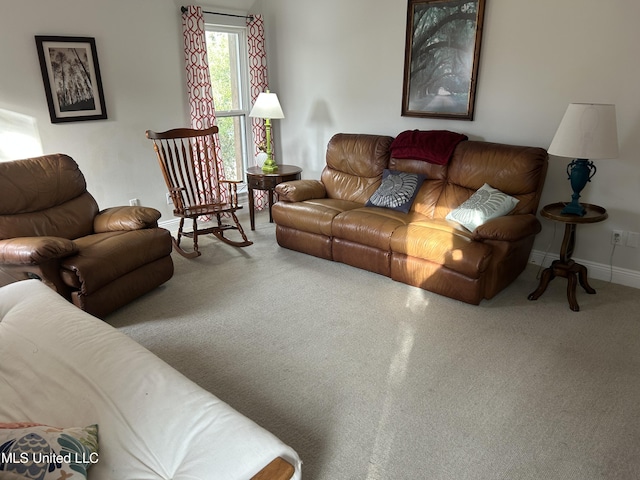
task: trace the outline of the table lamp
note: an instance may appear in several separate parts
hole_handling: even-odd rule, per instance
[[[279,169],[273,158],[271,139],[271,119],[283,119],[284,115],[276,94],[267,91],[260,93],[249,115],[250,117],[261,118],[265,119],[266,141],[266,149],[267,157],[262,166],[263,173],[273,173]]]
[[[612,159],[618,157],[618,146],[615,105],[607,104],[572,103],[568,107],[548,150],[549,154],[562,157],[575,158],[568,165],[566,170],[573,190],[572,199],[563,209],[560,213],[584,216],[586,211],[579,203],[580,193],[596,172],[596,166],[588,159]]]

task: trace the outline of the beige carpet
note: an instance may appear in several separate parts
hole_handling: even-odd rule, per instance
[[[262,213],[257,218],[257,231],[248,233],[255,245],[239,250],[209,238],[201,242],[202,257],[188,261],[174,254],[176,273],[169,283],[108,317],[107,321],[135,339],[187,376],[269,430],[297,450],[303,461],[303,475],[306,480],[379,479],[440,479],[444,480],[513,479],[640,479],[640,296],[637,289],[593,281],[598,294],[577,293],[582,312],[570,312],[566,298],[566,279],[556,278],[538,302],[527,301],[527,295],[537,287],[537,267],[532,266],[511,286],[491,301],[472,306],[398,283],[384,277],[277,247],[273,226]]]

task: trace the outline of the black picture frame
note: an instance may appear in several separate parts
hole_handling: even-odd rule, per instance
[[[427,117],[466,120],[473,120],[478,69],[485,7],[485,0],[408,0],[403,93],[402,100],[402,116]]]
[[[41,70],[51,121],[55,123],[107,119],[107,115],[95,41],[93,37],[45,36],[35,36]]]

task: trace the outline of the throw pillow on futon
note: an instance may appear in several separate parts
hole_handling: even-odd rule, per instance
[[[93,425],[82,427],[61,428],[32,423],[2,423],[0,427],[0,478],[15,479],[28,479],[55,480],[62,478],[73,480],[85,480],[87,476],[87,469],[94,463],[98,462],[98,425]]]
[[[426,177],[424,175],[385,169],[383,175],[381,184],[367,202],[365,206],[372,206],[388,208],[408,213],[419,190]]]

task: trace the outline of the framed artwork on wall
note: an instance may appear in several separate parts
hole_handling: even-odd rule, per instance
[[[402,116],[430,117],[469,120],[473,120],[476,87],[484,14],[485,0],[408,0],[402,111]]]
[[[96,49],[95,39],[90,37],[40,36],[35,36],[36,43],[51,121],[53,123],[106,119],[107,115]]]

